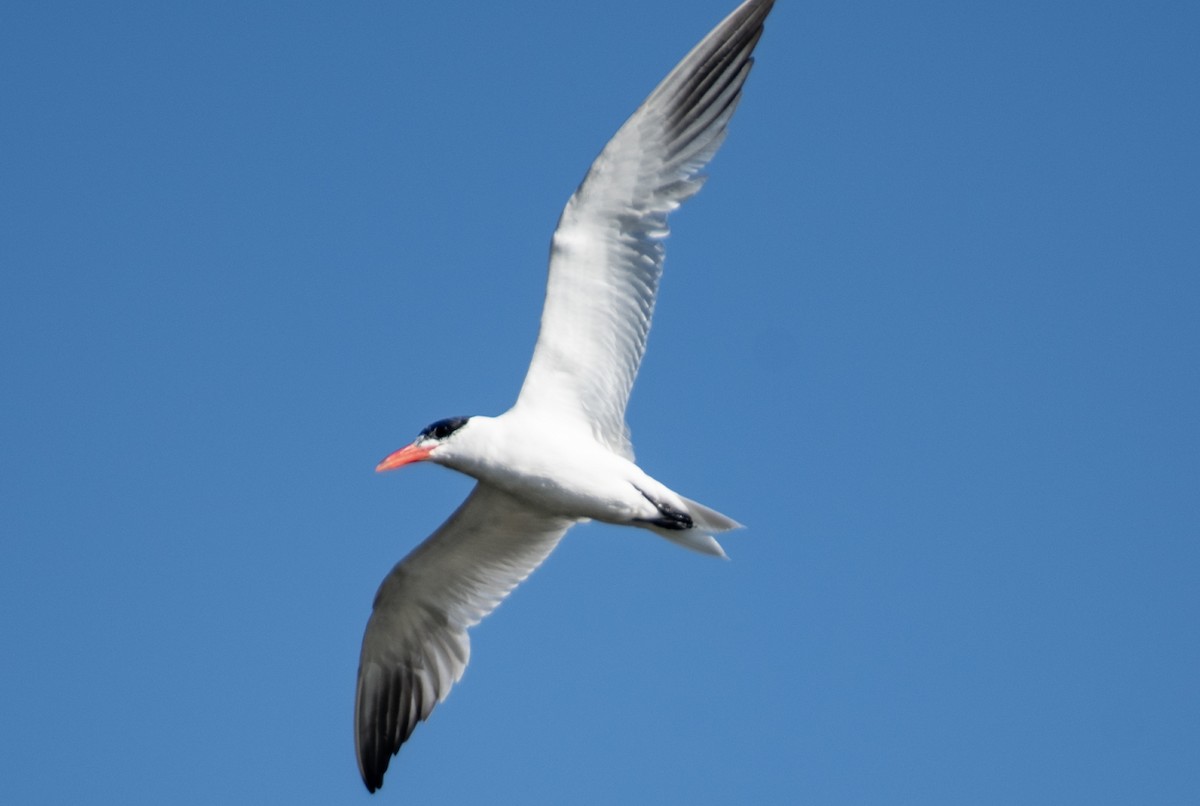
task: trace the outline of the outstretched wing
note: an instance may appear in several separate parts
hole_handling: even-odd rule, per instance
[[[486,616],[549,555],[573,521],[540,513],[500,490],[481,482],[448,520],[395,567],[380,586],[364,636],[358,676],[355,713],[356,751],[361,775],[370,792],[379,788],[392,756],[462,676],[470,655],[468,630]]]
[[[573,418],[611,449],[631,456],[625,424],[625,412],[631,388],[642,359],[662,269],[668,214],[700,189],[704,179],[700,172],[719,148],[753,62],[751,56],[774,0],[748,0],[715,28],[669,74],[607,144],[564,209],[552,240],[546,297],[534,355],[517,402],[518,409],[552,412],[556,418]]]

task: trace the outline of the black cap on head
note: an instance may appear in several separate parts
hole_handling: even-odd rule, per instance
[[[440,440],[444,439],[459,429],[468,421],[469,417],[450,417],[432,423],[420,432],[419,438],[427,438]]]

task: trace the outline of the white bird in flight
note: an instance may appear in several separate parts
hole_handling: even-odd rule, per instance
[[[725,556],[714,535],[740,526],[735,521],[674,492],[635,464],[625,419],[626,406],[643,354],[662,269],[668,214],[699,190],[705,178],[700,173],[721,145],[753,62],[752,55],[774,0],[747,0],[715,28],[667,76],[605,146],[566,205],[553,236],[544,309],[532,361],[515,405],[500,416],[453,417],[430,424],[412,443],[382,460],[379,472],[421,461],[431,461],[476,478],[476,487],[448,520],[390,571],[378,591],[363,640],[356,693],[355,736],[359,769],[369,792],[380,788],[391,757],[461,677],[469,659],[468,630],[487,615],[550,554],[571,525],[588,519],[643,528],[701,553]]]

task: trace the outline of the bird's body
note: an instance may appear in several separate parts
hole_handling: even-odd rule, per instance
[[[577,521],[594,520],[620,525],[636,525],[662,516],[652,499],[681,511],[686,507],[679,496],[645,473],[636,463],[615,452],[586,433],[511,410],[497,417],[472,416],[435,461],[504,491],[543,512]]]
[[[355,735],[360,771],[369,791],[380,787],[390,758],[461,676],[469,658],[468,631],[546,558],[571,525],[586,520],[643,528],[700,553],[725,556],[713,535],[739,526],[735,521],[676,493],[635,464],[624,413],[643,354],[661,273],[668,214],[701,188],[703,168],[720,146],[752,62],[751,55],[774,0],[746,0],[683,59],[612,138],[566,205],[553,238],[545,304],[534,356],[515,405],[500,416],[453,417],[430,424],[411,444],[387,457],[376,469],[387,470],[420,461],[432,461],[477,479],[476,488],[448,520],[394,568],[379,588],[363,641],[356,698]]]
[[[606,449],[588,435],[537,422],[510,411],[496,418],[472,418],[462,437],[468,447],[461,455],[451,452],[445,465],[506,491],[547,512],[577,519],[585,518],[610,521],[632,513],[622,486],[622,477],[635,470],[637,466]]]

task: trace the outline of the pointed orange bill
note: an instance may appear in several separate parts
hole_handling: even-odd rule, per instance
[[[415,444],[411,444],[386,457],[376,468],[376,472],[382,472],[394,469],[404,465],[425,460],[432,453],[432,448],[419,447]]]

